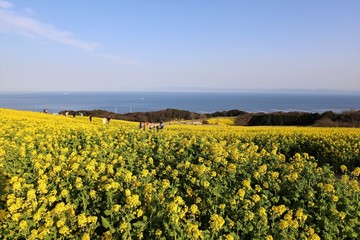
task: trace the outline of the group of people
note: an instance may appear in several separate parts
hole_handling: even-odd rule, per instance
[[[147,130],[145,129],[154,130],[154,129],[157,130],[163,129],[165,128],[165,124],[162,120],[160,123],[152,123],[140,121],[139,129]],[[108,116],[103,118],[102,120],[103,124],[109,124],[111,120],[111,118],[108,114]],[[90,122],[92,122],[92,119],[93,117],[90,113],[89,118]],[[69,112],[67,111],[63,114],[66,116],[70,115],[69,114]],[[48,112],[47,108],[42,111],[47,114]],[[73,111],[73,117],[77,116],[76,115],[75,111],[74,113]],[[82,112],[80,115],[83,116]]]
[[[139,127],[139,129],[147,130],[146,129],[152,130],[155,129],[157,130],[166,128],[165,127],[165,124],[162,120],[159,124],[144,122],[141,121]]]
[[[105,117],[102,119],[103,124],[109,124],[111,119],[111,117],[109,116]],[[90,114],[90,121],[92,121],[92,117]]]

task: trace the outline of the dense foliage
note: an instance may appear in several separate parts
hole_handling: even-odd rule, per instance
[[[285,112],[265,113],[249,114],[252,116],[247,118],[248,120],[244,125],[243,121],[246,116],[242,115],[238,115],[238,125],[259,126],[267,126],[271,125],[278,126],[308,126],[312,125],[321,126],[328,126],[335,127],[333,126],[352,127],[360,127],[360,110],[356,111],[348,111],[340,113],[335,113],[331,111],[328,111],[321,114],[317,113],[297,112]]]
[[[258,127],[237,127],[168,125],[161,131],[138,130],[138,124],[112,120],[110,124],[105,124],[95,117],[91,123],[87,117],[68,117],[0,109],[0,194],[0,239],[129,239],[308,239],[357,239],[360,233],[360,188],[358,183],[360,172],[359,161],[360,129],[336,128]],[[335,176],[333,169],[338,169],[343,174]]]

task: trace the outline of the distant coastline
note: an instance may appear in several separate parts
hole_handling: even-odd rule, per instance
[[[276,112],[280,111],[287,112],[295,111],[304,112],[316,112],[320,113],[328,111],[339,112],[360,109],[360,92],[355,92],[311,91],[294,90],[290,91],[252,91],[219,92],[171,92],[167,91],[107,92],[72,92],[68,91],[60,92],[2,92],[0,95],[0,107],[22,110],[41,111],[46,108],[53,113],[57,113],[63,110],[90,110],[99,109],[117,113],[144,112],[157,111],[169,108],[180,109],[198,113],[212,113],[218,111],[225,111],[233,109],[249,112]]]

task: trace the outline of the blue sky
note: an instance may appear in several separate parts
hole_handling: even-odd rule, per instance
[[[231,90],[235,91],[262,90],[311,90],[360,91],[360,0],[345,0],[239,1],[192,1],[188,0],[182,1],[94,1],[77,0],[47,1],[43,0],[31,1],[16,1],[0,0],[0,91],[176,91]]]

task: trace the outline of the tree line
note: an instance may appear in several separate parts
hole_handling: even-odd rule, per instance
[[[244,111],[238,110],[218,111],[213,113],[201,114],[184,110],[174,109],[169,108],[164,110],[148,112],[138,112],[121,114],[102,110],[82,110],[78,111],[66,110],[60,112],[59,114],[65,114],[66,111],[70,115],[78,115],[98,117],[108,117],[121,120],[143,122],[158,122],[165,121],[165,122],[181,120],[203,120],[204,123],[207,118],[220,117],[236,117],[235,125],[242,126],[317,126],[340,127],[360,127],[360,110],[345,111],[340,113],[336,113],[331,111],[327,111],[323,113],[297,112],[283,112],[261,113],[249,113]]]
[[[235,121],[235,125],[252,126],[312,126],[335,127],[360,127],[360,110],[354,110],[352,111],[345,111],[340,113],[336,113],[331,111],[327,111],[323,113],[293,112],[284,112],[262,113],[248,113],[237,116]]]

